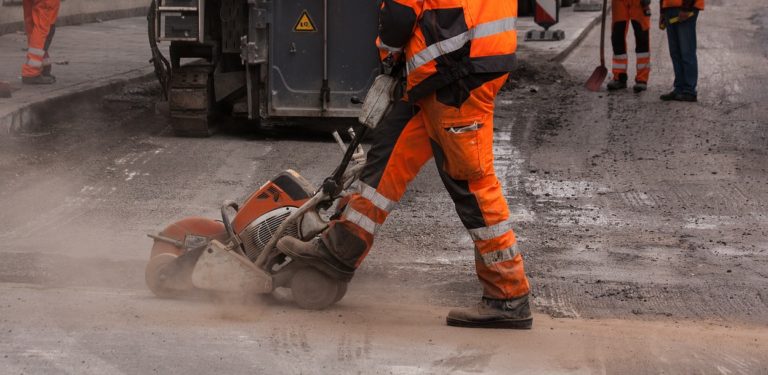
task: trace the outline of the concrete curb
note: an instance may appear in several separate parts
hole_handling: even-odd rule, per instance
[[[602,13],[598,12],[596,17],[588,24],[574,40],[570,45],[558,53],[549,60],[555,62],[560,62],[564,61],[573,50],[581,44],[581,43],[592,30],[593,28],[601,23]]]
[[[24,104],[0,114],[0,135],[5,134],[13,135],[22,133],[26,130],[32,128],[45,121],[44,114],[52,108],[64,106],[68,103],[88,96],[103,95],[116,90],[128,84],[149,80],[154,77],[154,67],[147,67],[117,74],[96,80],[73,85],[52,93],[36,101]]]
[[[124,18],[142,16],[146,16],[148,7],[141,7],[126,9],[105,11],[90,13],[85,13],[61,16],[57,20],[56,24],[58,27],[103,21]],[[9,23],[0,24],[0,35],[11,33],[24,30],[24,22],[11,22]]]

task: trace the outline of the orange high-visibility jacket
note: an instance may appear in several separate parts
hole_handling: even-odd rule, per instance
[[[508,72],[512,70],[517,44],[517,34],[515,28],[517,16],[517,0],[383,0],[379,16],[379,37],[376,43],[381,50],[391,52],[404,52],[407,71],[407,92],[409,100],[414,101],[450,83],[474,73],[487,73]]]
[[[687,1],[685,0],[662,0],[662,8],[683,7]],[[693,7],[700,10],[704,10],[704,0],[696,0],[690,2],[693,3]]]

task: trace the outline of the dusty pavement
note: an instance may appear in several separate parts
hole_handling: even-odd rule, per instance
[[[664,41],[657,29],[653,35],[654,69],[649,93],[587,93],[579,86],[595,66],[597,37],[594,31],[563,66],[522,64],[519,79],[499,99],[496,126],[497,171],[506,185],[535,292],[536,322],[532,331],[516,332],[451,329],[442,325],[448,306],[472,304],[479,293],[473,276],[471,247],[431,164],[425,168],[387,224],[341,304],[325,312],[305,312],[286,305],[155,299],[143,286],[143,269],[151,241],[143,236],[180,217],[200,214],[215,217],[222,199],[243,197],[284,168],[295,168],[313,182],[320,182],[338,160],[337,149],[324,134],[282,128],[247,134],[225,133],[204,140],[173,138],[163,117],[153,112],[154,85],[134,86],[128,92],[63,108],[55,125],[19,137],[0,140],[0,373],[397,373],[561,373],[584,374],[645,373],[768,374],[768,207],[766,77],[764,36],[768,20],[759,0],[713,2],[700,21],[701,103],[660,103],[657,96],[668,89],[672,74]]]

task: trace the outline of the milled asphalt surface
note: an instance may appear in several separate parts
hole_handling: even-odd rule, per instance
[[[208,139],[173,138],[164,116],[154,111],[157,89],[151,84],[134,86],[105,100],[82,101],[57,112],[59,121],[21,136],[0,138],[0,265],[0,373],[372,373],[393,374],[450,373],[649,373],[758,374],[768,372],[768,306],[767,157],[768,142],[764,60],[768,50],[759,36],[768,25],[759,0],[710,2],[700,21],[700,104],[660,103],[657,96],[668,89],[672,74],[662,34],[653,30],[651,87],[648,93],[587,93],[580,86],[597,63],[597,28],[562,66],[524,61],[509,89],[499,96],[496,124],[496,169],[506,188],[534,289],[536,321],[533,331],[521,332],[452,329],[442,324],[447,307],[472,304],[480,293],[473,272],[471,245],[431,164],[426,166],[384,228],[344,301],[326,312],[307,312],[282,304],[156,299],[143,285],[143,270],[152,241],[143,236],[189,214],[215,217],[223,199],[241,200],[274,174],[291,167],[318,184],[340,158],[336,147],[324,133],[288,128],[218,134]]]

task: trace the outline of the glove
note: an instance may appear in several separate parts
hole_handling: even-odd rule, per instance
[[[664,15],[663,14],[660,16],[659,23],[659,29],[661,30],[665,30],[667,25],[666,24],[666,19]]]
[[[682,10],[677,17],[677,22],[679,22],[680,23],[685,21],[692,17],[694,15],[693,11],[688,11]]]

